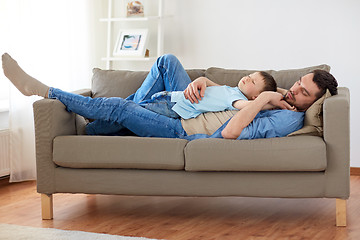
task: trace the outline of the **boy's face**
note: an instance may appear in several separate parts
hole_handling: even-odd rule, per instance
[[[238,87],[243,94],[249,99],[247,100],[254,100],[263,90],[265,86],[264,79],[262,75],[258,72],[256,72],[244,77],[239,81],[238,86]]]
[[[288,90],[283,99],[291,105],[294,106],[299,110],[305,110],[311,106],[315,101],[317,99],[316,95],[321,91],[317,85],[313,82],[313,78],[314,74],[310,73],[300,78],[300,80],[294,83],[294,85]]]

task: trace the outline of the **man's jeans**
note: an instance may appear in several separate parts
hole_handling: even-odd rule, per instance
[[[178,118],[179,116],[171,109],[173,105],[170,101],[170,96],[167,96],[166,93],[159,93],[165,91],[184,91],[191,81],[188,75],[179,61],[175,56],[168,54],[169,55],[164,55],[158,58],[156,62],[152,67],[148,75],[138,90],[133,94],[129,96],[126,100],[131,100],[134,102],[147,109],[165,116],[173,118]],[[92,135],[122,135],[122,130],[126,127],[121,125],[117,122],[100,119],[99,119],[87,125],[86,130],[87,134]]]
[[[116,123],[128,129],[138,136],[145,137],[181,138],[187,137],[187,135],[181,124],[181,120],[168,117],[149,110],[132,101],[116,97],[110,98],[95,98],[87,97],[67,92],[54,88],[50,88],[48,97],[59,100],[66,106],[68,111],[73,112],[90,119],[99,119],[110,122]]]

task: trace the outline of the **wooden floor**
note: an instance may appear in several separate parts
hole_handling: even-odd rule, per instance
[[[335,199],[270,199],[231,197],[212,198],[172,197],[143,197],[72,194],[54,194],[54,220],[41,220],[40,199],[40,194],[36,193],[36,182],[13,183],[9,184],[7,179],[0,181],[0,223],[5,223],[38,227],[47,227],[68,230],[74,230],[161,239],[176,240],[190,239],[194,240],[229,239],[320,239],[328,240],[333,239],[360,239],[360,176],[351,176],[351,195],[348,201],[348,224],[347,228],[335,226]]]

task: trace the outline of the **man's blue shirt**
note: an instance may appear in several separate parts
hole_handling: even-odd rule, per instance
[[[247,127],[243,129],[240,135],[237,139],[252,139],[265,138],[284,137],[293,132],[298,130],[302,128],[305,114],[304,112],[296,112],[288,110],[265,110],[259,112],[251,123]],[[197,134],[184,137],[189,140],[204,138],[223,138],[221,132],[227,125],[230,119],[222,125],[215,133],[210,136],[205,134]]]

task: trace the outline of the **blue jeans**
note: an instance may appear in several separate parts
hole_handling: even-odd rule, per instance
[[[159,57],[152,67],[149,73],[139,89],[133,94],[126,98],[126,100],[130,100],[149,110],[169,117],[176,118],[180,117],[170,108],[174,105],[170,102],[169,97],[164,94],[158,93],[164,91],[182,91],[186,89],[191,80],[178,59],[174,55],[168,54]],[[113,122],[100,119],[99,119],[87,125],[86,130],[87,134],[92,135],[123,135],[122,131],[125,126],[120,125],[118,122]]]
[[[171,102],[171,92],[165,91],[161,91],[163,92],[159,92],[152,95],[151,99],[144,100],[139,103],[139,105],[147,109],[160,114],[166,116],[173,118],[182,118],[171,108],[176,104],[175,102]]]
[[[133,101],[123,99],[118,97],[106,98],[95,98],[87,97],[67,92],[54,88],[50,88],[48,98],[57,99],[65,105],[68,111],[73,112],[90,119],[97,119],[118,124],[128,129],[138,136],[145,137],[181,138],[185,138],[187,135],[181,124],[181,120],[168,117],[146,109]]]

